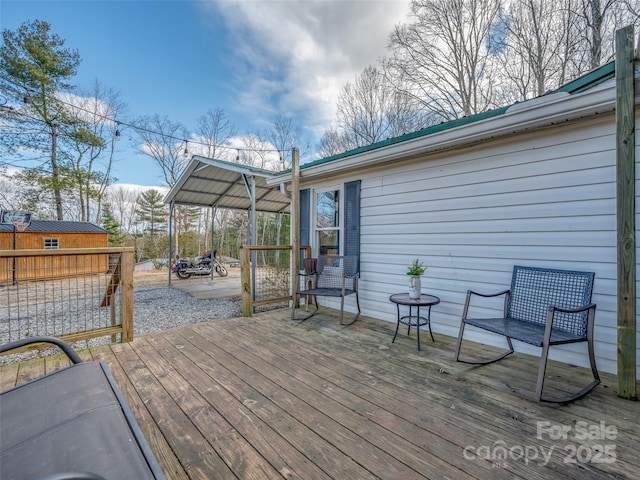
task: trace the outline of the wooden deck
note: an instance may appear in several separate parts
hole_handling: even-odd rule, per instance
[[[453,361],[454,339],[437,335],[434,344],[426,334],[422,339],[422,352],[416,350],[415,338],[400,334],[395,344],[390,343],[395,325],[364,318],[350,327],[341,327],[332,311],[325,311],[302,324],[291,323],[288,311],[277,311],[246,318],[215,321],[136,338],[133,342],[81,352],[85,359],[103,360],[109,365],[168,479],[286,479],[321,480],[478,478],[571,479],[637,478],[640,467],[640,404],[615,397],[615,377],[603,375],[603,384],[588,396],[567,406],[542,405],[527,397],[536,385],[537,358],[516,354],[496,364],[477,368]],[[0,386],[1,390],[65,365],[59,356],[41,361],[2,367]],[[582,368],[552,365],[549,370],[550,383],[560,375],[579,386],[588,376]],[[553,435],[567,428],[566,439]],[[472,349],[479,351],[480,345],[467,344]]]

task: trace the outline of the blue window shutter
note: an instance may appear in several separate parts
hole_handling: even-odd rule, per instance
[[[300,246],[310,245],[310,224],[311,220],[310,215],[310,211],[311,207],[310,202],[310,189],[304,189],[299,191],[299,208],[300,212],[299,225],[300,230],[299,235]],[[300,265],[304,264],[303,263],[304,256],[301,251],[300,257],[301,261]]]
[[[301,246],[310,245],[310,189],[299,190],[300,198],[299,197],[300,216],[300,222],[299,224],[300,228],[299,237]]]
[[[360,180],[349,182],[344,184],[345,200],[345,255],[355,255],[360,257]]]

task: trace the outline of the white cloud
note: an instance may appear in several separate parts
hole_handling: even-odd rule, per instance
[[[136,184],[124,183],[117,183],[108,186],[107,190],[111,192],[118,189],[122,189],[134,192],[137,194],[150,190],[154,189],[163,195],[167,194],[170,188],[163,186],[145,186]]]
[[[237,0],[207,3],[213,14],[222,15],[234,38],[229,41],[235,48],[234,66],[239,90],[237,100],[241,108],[259,116],[271,118],[277,114],[303,118],[308,131],[317,138],[333,120],[337,96],[346,82],[350,81],[367,66],[375,63],[384,55],[388,36],[395,25],[405,20],[409,9],[409,0],[355,0],[259,1]]]

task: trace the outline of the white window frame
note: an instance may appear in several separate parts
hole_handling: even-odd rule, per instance
[[[312,236],[311,241],[313,251],[319,255],[320,251],[319,238],[318,233],[321,231],[337,231],[339,241],[338,243],[339,255],[343,255],[344,249],[344,236],[344,204],[345,200],[344,195],[344,186],[341,184],[337,184],[313,189],[311,199],[312,204],[311,207],[312,222],[311,229]],[[338,191],[338,227],[326,228],[318,228],[317,223],[317,202],[318,194]]]
[[[43,249],[59,249],[59,239],[57,238],[44,238]]]

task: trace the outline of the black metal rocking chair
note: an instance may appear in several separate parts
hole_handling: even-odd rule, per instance
[[[356,321],[361,313],[358,294],[358,281],[359,273],[357,256],[320,256],[317,260],[315,268],[308,268],[307,272],[297,274],[296,289],[293,294],[293,303],[291,316],[292,320],[304,321],[316,314],[319,310],[317,296],[341,297],[340,314],[340,325],[350,325]],[[300,296],[313,296],[314,310],[303,318],[295,318],[295,309]],[[357,312],[351,322],[344,324],[344,297],[355,293]],[[300,290],[300,283],[304,278],[304,287]],[[313,266],[313,262],[307,262],[307,266]],[[312,284],[307,284],[310,279]]]

